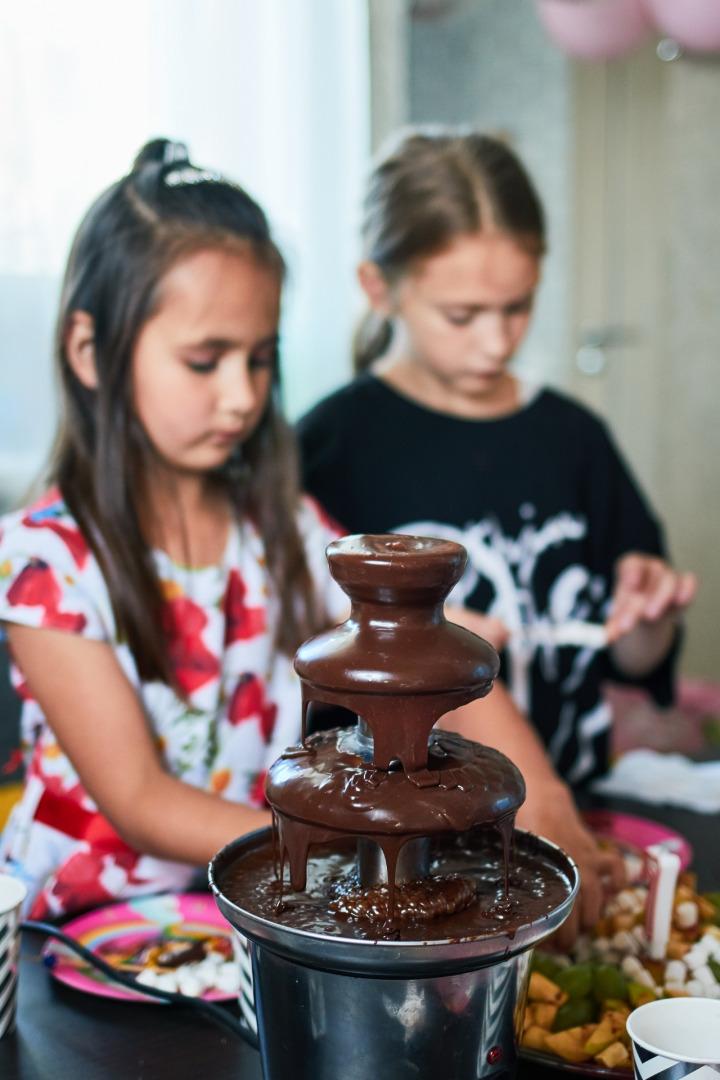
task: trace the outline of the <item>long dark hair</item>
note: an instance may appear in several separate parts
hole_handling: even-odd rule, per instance
[[[216,173],[191,165],[185,145],[156,138],[141,149],[130,172],[100,195],[82,221],[72,246],[62,291],[56,336],[56,356],[61,392],[61,419],[47,479],[56,484],[100,564],[108,588],[120,639],[127,641],[144,681],[161,680],[177,689],[162,622],[163,601],[150,544],[142,528],[139,494],[154,451],[134,411],[131,392],[131,361],[140,330],[157,309],[161,279],[178,258],[208,247],[242,248],[283,277],[284,261],[273,241],[264,212],[243,189]],[[280,410],[278,369],[262,421],[242,447],[243,468],[217,471],[217,481],[226,488],[238,516],[247,515],[256,523],[263,540],[267,564],[280,605],[276,646],[290,655],[322,622],[296,521],[298,476],[294,437]],[[75,375],[66,356],[65,337],[75,311],[87,312],[93,319],[97,389],[87,388]]]
[[[539,256],[545,252],[545,222],[542,206],[528,173],[515,154],[501,140],[478,133],[443,129],[406,131],[380,158],[369,177],[364,204],[363,235],[364,257],[377,265],[389,285],[395,284],[421,260],[444,250],[457,236],[494,228],[511,237],[523,248]],[[390,321],[369,311],[356,329],[354,345],[355,371],[362,371],[387,351],[393,334]]]

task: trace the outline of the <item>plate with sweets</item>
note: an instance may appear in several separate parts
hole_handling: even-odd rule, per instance
[[[210,1001],[230,1000],[237,997],[239,984],[238,970],[234,956],[233,931],[220,913],[211,894],[187,893],[135,898],[91,911],[63,924],[61,930],[120,971],[136,976],[138,991],[111,979],[60,941],[49,938],[43,949],[43,960],[54,978],[76,989],[96,995],[131,1001],[161,1003],[161,999],[141,993],[143,984]]]
[[[720,998],[720,893],[697,893],[696,876],[687,869],[693,855],[689,845],[679,834],[644,819],[598,812],[589,822],[599,836],[639,862],[628,865],[631,872],[642,864],[643,849],[655,843],[679,854],[681,869],[674,892],[670,934],[664,959],[650,958],[647,937],[649,886],[639,876],[609,900],[594,931],[579,938],[569,956],[536,949],[533,955],[520,1050],[523,1059],[568,1072],[610,1080],[622,1080],[632,1076],[632,1051],[624,1023],[632,1010],[646,1002],[667,996],[700,996]]]

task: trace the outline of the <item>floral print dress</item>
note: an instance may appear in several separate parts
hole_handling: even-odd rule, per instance
[[[0,620],[62,631],[109,643],[129,680],[138,691],[164,767],[185,782],[228,799],[262,807],[265,770],[300,735],[300,688],[291,659],[272,648],[279,604],[272,593],[260,536],[250,522],[233,527],[221,565],[198,569],[181,568],[160,551],[154,553],[165,600],[163,616],[174,671],[190,702],[183,702],[166,683],[141,681],[129,647],[118,640],[110,599],[98,563],[57,491],[52,491],[31,508],[2,518],[0,538]],[[16,666],[12,667],[13,684],[23,700],[21,730],[26,766],[25,793],[12,812],[0,842],[0,866],[22,878],[30,890],[25,912],[36,919],[54,918],[121,898],[188,887],[195,868],[137,853],[121,839],[90,798]],[[304,498],[299,507],[299,522],[313,579],[331,617],[341,618],[348,602],[328,573],[324,551],[337,532],[312,500]]]

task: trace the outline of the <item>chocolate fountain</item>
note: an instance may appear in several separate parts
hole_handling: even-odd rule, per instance
[[[515,814],[525,798],[524,779],[501,753],[435,727],[443,715],[489,693],[498,670],[498,656],[487,642],[443,618],[443,601],[463,572],[467,554],[460,545],[440,539],[392,535],[346,537],[327,548],[330,571],[352,601],[348,621],[304,643],[295,659],[303,694],[303,740],[272,765],[265,785],[276,826],[240,838],[221,850],[210,863],[210,883],[222,914],[251,944],[254,991],[265,1080],[498,1080],[514,1076],[519,1022],[532,946],[550,935],[568,916],[579,883],[576,867],[566,854],[548,841],[514,829]],[[358,716],[357,726],[305,736],[307,710],[312,703],[341,705]]]

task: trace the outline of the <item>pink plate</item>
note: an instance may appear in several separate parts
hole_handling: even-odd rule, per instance
[[[146,941],[163,936],[171,937],[200,934],[225,936],[232,942],[232,930],[219,911],[212,895],[188,893],[141,897],[95,910],[65,923],[60,929],[94,952],[100,952],[115,944],[118,948],[139,947]],[[50,938],[43,949],[43,957],[54,956],[54,965],[50,968],[51,974],[65,984],[92,994],[119,999],[163,1004],[160,1000],[129,989],[106,978],[104,974],[88,965],[59,941]],[[237,995],[212,988],[201,996],[206,1000],[217,1001],[234,999]]]
[[[618,812],[597,809],[583,812],[585,822],[598,839],[614,842],[619,848],[637,852],[645,849],[649,846],[659,844],[680,857],[680,870],[685,870],[692,863],[693,853],[691,846],[683,836],[670,828],[648,819]]]

